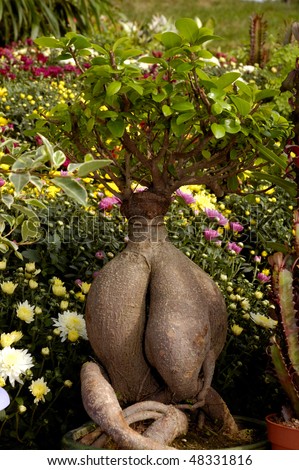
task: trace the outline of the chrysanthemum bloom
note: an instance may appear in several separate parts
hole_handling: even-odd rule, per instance
[[[235,232],[240,232],[244,230],[244,229],[243,225],[237,222],[230,222],[230,228]]]
[[[0,270],[5,270],[7,266],[7,262],[6,259],[4,259],[0,261]]]
[[[232,325],[231,329],[232,333],[236,336],[238,336],[242,333],[243,329],[243,328],[236,324]]]
[[[7,377],[14,388],[15,382],[23,383],[20,376],[26,373],[27,370],[33,367],[33,361],[32,357],[28,352],[28,350],[18,349],[13,348],[9,346],[4,348],[0,351],[0,376],[6,381]]]
[[[71,342],[76,342],[79,338],[79,334],[77,330],[70,330],[68,333],[68,340]]]
[[[101,251],[96,252],[95,257],[98,259],[104,259],[105,257],[105,252],[103,250],[99,250]]]
[[[10,402],[10,399],[8,393],[4,389],[0,387],[0,411],[5,409],[5,408],[9,406]]]
[[[31,385],[28,387],[32,394],[35,398],[33,403],[37,404],[41,401],[44,402],[45,400],[45,395],[47,395],[50,391],[50,390],[47,385],[47,382],[45,382],[43,377],[36,380],[32,381]]]
[[[19,284],[15,284],[11,281],[5,281],[0,284],[2,292],[6,294],[11,295],[13,294],[15,290],[18,285]]]
[[[64,381],[64,386],[68,388],[71,388],[73,384],[72,381],[71,381],[67,379],[67,380]]]
[[[257,274],[257,278],[261,283],[265,283],[270,281],[271,280],[271,276],[268,276],[263,273],[264,272],[260,272]]]
[[[99,205],[99,209],[105,210],[108,211],[112,209],[115,205],[119,205],[121,204],[121,200],[115,196],[111,197],[105,197],[100,201]]]
[[[204,236],[206,240],[211,241],[215,239],[220,235],[218,231],[217,230],[209,229],[205,229],[204,232]]]
[[[205,212],[208,218],[213,219],[215,219],[219,224],[220,225],[224,226],[225,225],[228,223],[228,219],[221,214],[220,212],[215,209],[207,208],[205,208]]]
[[[0,178],[0,187],[4,186],[6,183],[6,181],[4,179]]]
[[[22,320],[29,324],[30,323],[34,321],[34,306],[31,306],[27,300],[23,302],[18,304],[17,309],[17,317]]]
[[[37,289],[38,285],[38,281],[37,283],[34,279],[30,279],[29,282],[29,287],[33,290]]]
[[[179,188],[176,192],[176,195],[180,197],[184,200],[186,204],[192,204],[196,202],[195,198],[192,195],[192,194],[185,192],[180,189]]]
[[[52,293],[58,297],[63,297],[65,296],[67,291],[65,286],[61,285],[54,284],[52,287]]]
[[[278,322],[277,321],[265,316],[266,315],[250,313],[250,315],[253,321],[258,325],[268,329],[272,329],[275,328]]]
[[[246,311],[247,309],[248,311],[250,307],[250,303],[248,299],[243,299],[240,304],[242,309]]]
[[[234,242],[228,242],[227,247],[228,250],[233,252],[237,254],[241,253],[242,247],[238,245]]]
[[[36,268],[35,267],[35,262],[29,262],[25,264],[25,269],[28,273],[32,273],[34,272]]]
[[[60,302],[60,306],[61,310],[66,310],[68,308],[69,302],[65,300],[63,300]]]
[[[63,342],[68,338],[69,333],[75,331],[78,333],[78,336],[84,338],[82,339],[87,339],[86,325],[84,320],[83,315],[68,310],[63,313],[58,315],[58,319],[52,318],[54,325],[59,332]],[[73,334],[72,338],[75,336]]]
[[[87,294],[89,292],[91,285],[91,284],[86,282],[82,282],[81,287],[82,292],[83,294]]]
[[[0,343],[2,348],[10,346],[21,339],[23,335],[21,331],[14,331],[10,333],[2,333],[0,339]]]

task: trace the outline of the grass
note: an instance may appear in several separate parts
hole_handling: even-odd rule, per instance
[[[222,50],[227,51],[248,45],[249,41],[249,34],[250,18],[254,13],[262,14],[268,25],[267,34],[268,39],[272,38],[279,43],[282,43],[288,25],[295,21],[299,21],[299,5],[298,0],[293,0],[292,4],[287,4],[280,1],[267,1],[262,3],[244,0],[146,0],[142,1],[130,0],[117,0],[116,3],[127,18],[142,23],[147,23],[153,15],[163,15],[174,21],[178,18],[183,17],[198,17],[204,23],[212,19],[215,25],[215,34],[222,36],[223,40],[216,45]]]

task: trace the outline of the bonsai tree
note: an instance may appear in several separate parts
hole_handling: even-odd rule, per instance
[[[37,121],[36,129],[65,150],[71,162],[68,167],[71,177],[53,179],[64,188],[71,187],[75,196],[79,185],[75,178],[91,172],[114,196],[129,224],[129,241],[126,248],[105,266],[93,283],[87,299],[86,316],[88,336],[98,361],[84,364],[81,375],[83,402],[88,413],[104,432],[113,437],[121,448],[148,449],[167,448],[177,434],[186,432],[187,424],[184,409],[194,412],[199,409],[221,423],[225,432],[237,433],[237,425],[219,394],[211,386],[215,362],[223,347],[226,336],[226,312],[224,300],[218,288],[211,278],[169,242],[163,221],[176,191],[183,185],[203,184],[221,198],[226,192],[241,192],[249,181],[266,181],[293,190],[293,183],[281,177],[287,165],[287,157],[276,143],[285,140],[289,132],[289,123],[271,108],[271,100],[276,92],[245,83],[237,70],[219,75],[213,71],[217,60],[206,46],[215,37],[212,31],[187,17],[176,21],[176,30],[157,35],[161,50],[148,54],[132,46],[128,37],[119,38],[114,44],[99,45],[80,35],[69,33],[60,39],[42,37],[36,40],[38,45],[61,49],[60,59],[74,59],[82,71],[80,91],[75,102],[58,105]],[[128,427],[132,421],[132,415],[158,419],[142,436]],[[131,407],[122,412],[121,406],[134,403]],[[80,65],[83,56],[86,66]]]

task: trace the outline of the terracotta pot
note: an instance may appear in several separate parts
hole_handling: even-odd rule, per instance
[[[257,419],[238,416],[235,416],[237,423],[243,427],[257,429],[259,429],[261,436],[260,440],[254,443],[227,448],[226,450],[254,450],[269,449],[269,443],[267,439],[266,432],[266,427],[265,422]],[[62,439],[62,449],[67,450],[88,450],[92,449],[96,450],[97,448],[88,446],[81,443],[78,440],[90,432],[95,430],[97,426],[91,421],[78,428],[70,431],[65,434]]]
[[[273,450],[299,450],[299,429],[294,429],[279,423],[275,422],[275,418],[279,415],[275,414],[271,414],[266,417],[266,421],[268,434],[268,438],[271,443]]]

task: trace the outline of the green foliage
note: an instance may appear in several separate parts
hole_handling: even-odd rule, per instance
[[[51,34],[58,36],[65,34],[68,30],[77,31],[87,35],[101,30],[101,22],[100,18],[102,14],[110,14],[112,9],[112,5],[109,0],[22,0],[0,0],[0,24],[1,28],[0,43],[7,44],[13,41],[24,40],[30,37],[35,38],[42,34]]]

